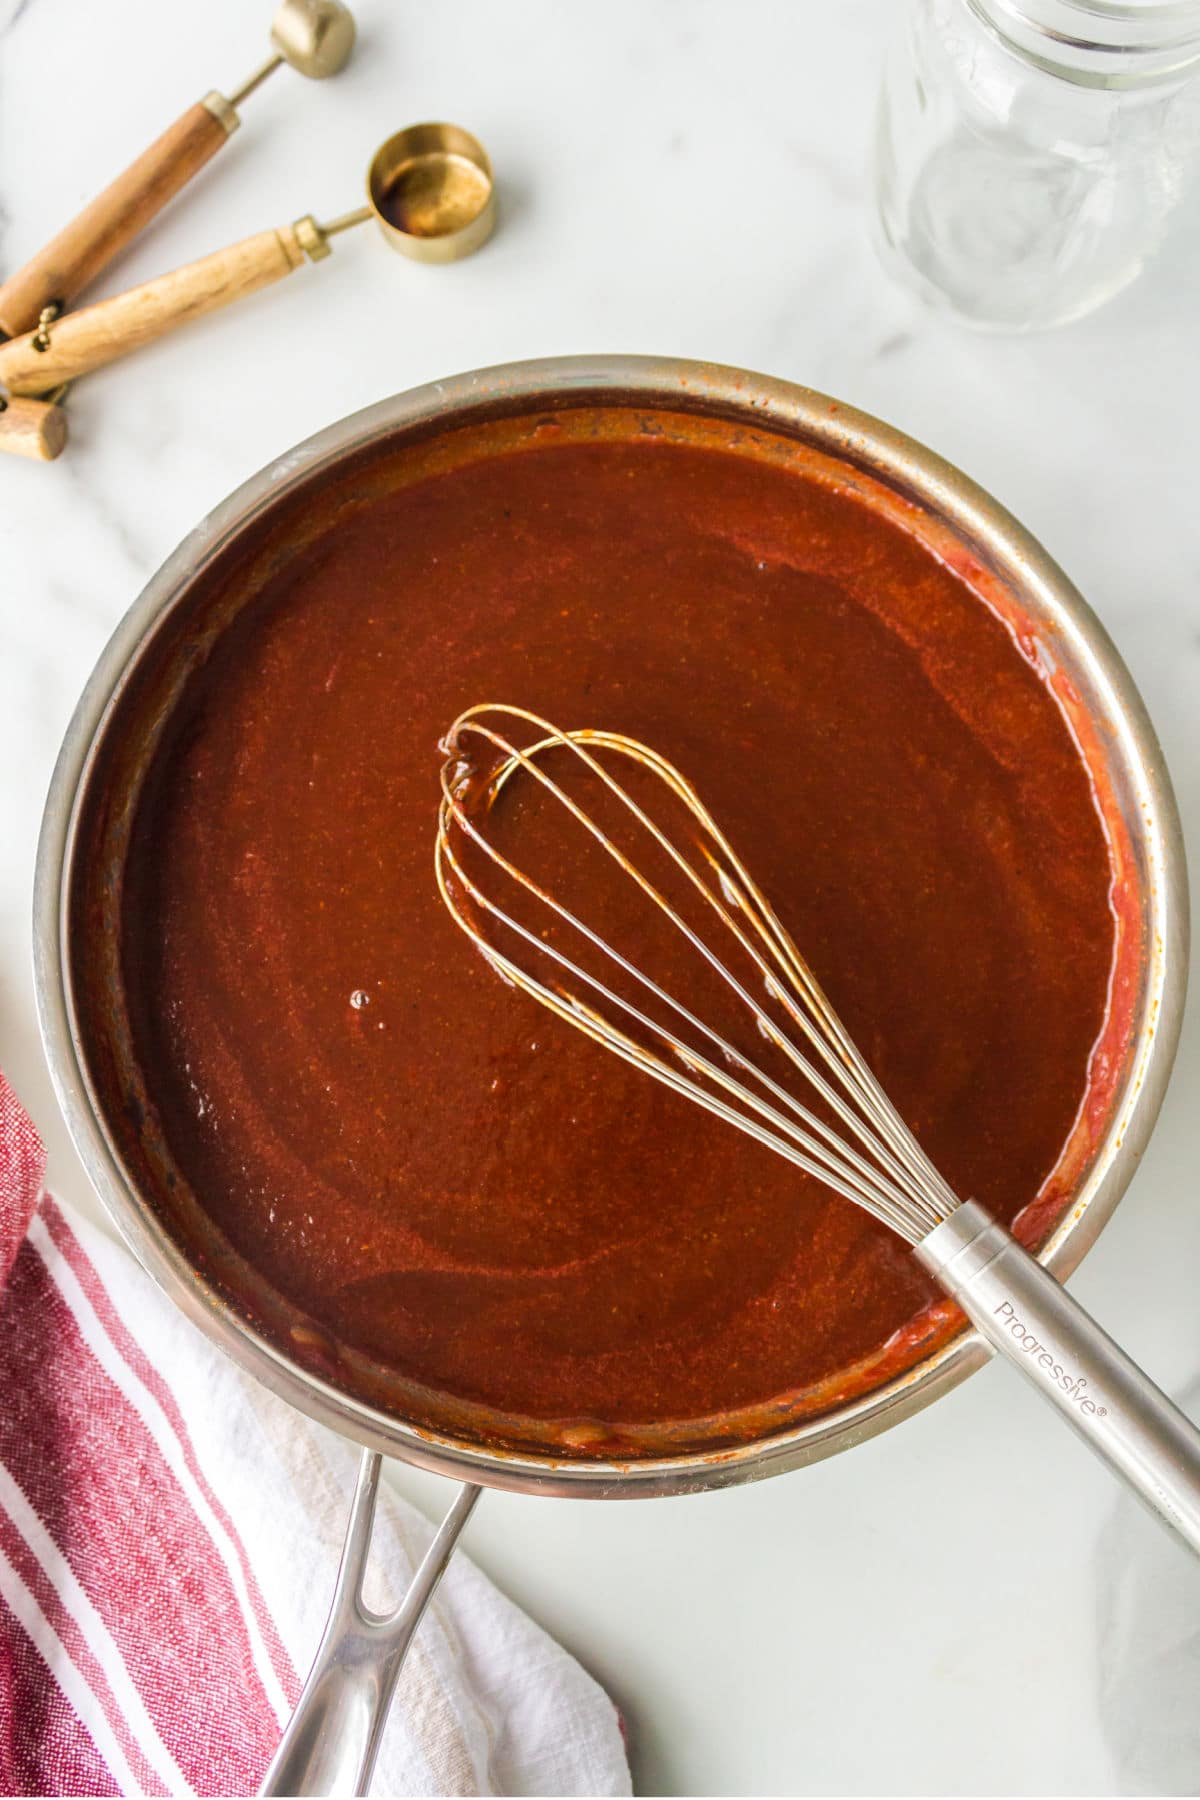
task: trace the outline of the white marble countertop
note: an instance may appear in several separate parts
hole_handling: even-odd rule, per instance
[[[361,54],[340,79],[316,89],[285,71],[246,106],[244,130],[98,290],[114,291],[267,225],[354,205],[374,143],[408,120],[450,116],[488,144],[501,182],[502,226],[483,256],[446,270],[410,266],[362,231],[340,242],[332,260],[81,385],[70,399],[72,443],[58,464],[0,466],[0,1058],[49,1140],[53,1184],[83,1205],[89,1190],[59,1121],[38,1042],[29,970],[30,894],[36,829],[52,761],[78,691],[106,637],[156,565],[212,504],[288,445],[375,398],[461,368],[566,351],[655,351],[711,358],[802,381],[869,409],[936,447],[995,493],[1038,534],[1088,595],[1125,655],[1163,738],[1192,845],[1200,843],[1200,362],[1195,353],[1200,204],[1185,203],[1168,246],[1137,287],[1080,326],[1026,341],[972,336],[926,316],[880,273],[865,238],[864,169],[888,0],[607,0],[457,0],[455,6],[364,0]],[[917,1420],[846,1456],[765,1484],[710,1496],[606,1506],[486,1496],[467,1538],[475,1557],[608,1684],[627,1716],[641,1791],[711,1793],[1100,1793],[1146,1791],[1180,1782],[1168,1702],[1188,1643],[1163,1649],[1157,1580],[1175,1592],[1194,1571],[1140,1519],[1117,1540],[1109,1479],[1005,1371],[991,1367]],[[212,0],[200,11],[148,0],[0,0],[0,267],[14,268],[199,92],[235,82],[262,54],[270,1]],[[1200,1372],[1196,1005],[1156,1136],[1123,1207],[1076,1279],[1077,1292],[1158,1378],[1177,1391]],[[401,1472],[400,1485],[433,1508],[445,1485]]]

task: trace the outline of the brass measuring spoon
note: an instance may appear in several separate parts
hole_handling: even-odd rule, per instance
[[[111,362],[193,318],[218,309],[285,276],[305,260],[318,261],[331,254],[331,237],[373,218],[392,247],[416,261],[449,262],[472,253],[486,241],[495,223],[495,195],[491,163],[482,145],[469,132],[446,122],[410,126],[387,140],[376,152],[367,172],[367,205],[321,225],[310,214],[287,226],[259,233],[120,295],[69,314],[47,326],[0,346],[0,383],[13,395],[35,395]]]
[[[272,55],[227,98],[214,90],[198,101],[21,269],[0,285],[0,331],[11,338],[50,321],[125,247],[227,140],[240,123],[237,107],[285,62],[303,76],[320,80],[338,72],[349,58],[355,39],[355,20],[341,0],[282,0],[271,25]]]

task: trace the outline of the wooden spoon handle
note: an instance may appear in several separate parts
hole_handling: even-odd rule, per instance
[[[55,402],[15,397],[6,402],[0,412],[0,452],[43,461],[53,460],[60,454],[66,442],[67,427],[65,410]]]
[[[48,348],[38,348],[38,333],[29,333],[0,347],[0,382],[13,394],[39,394],[115,360],[193,319],[229,304],[287,275],[305,259],[295,226],[288,226],[255,235],[134,289],[68,315],[48,326]]]
[[[225,142],[238,122],[236,111],[219,95],[213,93],[191,107],[39,252],[0,287],[0,329],[11,338],[35,327],[42,309],[57,302],[62,309],[128,244]]]

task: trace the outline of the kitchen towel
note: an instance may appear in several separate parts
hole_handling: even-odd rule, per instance
[[[239,1371],[182,1316],[121,1246],[43,1190],[44,1153],[32,1124],[0,1074],[0,1794],[253,1794],[299,1693],[327,1614],[359,1457],[353,1446],[312,1423]],[[619,1720],[611,1701],[582,1668],[458,1553],[430,1606],[404,1668],[376,1770],[374,1792],[391,1795],[620,1795],[631,1791]],[[390,1603],[400,1593],[433,1534],[423,1517],[384,1488],[372,1556]]]

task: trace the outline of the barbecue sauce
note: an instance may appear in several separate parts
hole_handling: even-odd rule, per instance
[[[1045,1191],[1083,1114],[1114,954],[1109,852],[1086,769],[1054,695],[971,576],[849,480],[631,419],[624,437],[531,423],[525,439],[340,507],[307,550],[264,578],[186,686],[140,803],[126,875],[122,957],[133,1035],[151,1103],[177,1169],[217,1233],[296,1317],[288,1350],[350,1387],[370,1367],[372,1397],[426,1427],[585,1456],[714,1447],[784,1424],[897,1373],[955,1324],[905,1246],[885,1229],[764,1149],[631,1070],[498,980],[447,917],[432,879],[440,736],[465,705],[495,699],[646,740],[687,773],[798,944],[888,1091],[950,1183],[1011,1223]]]

